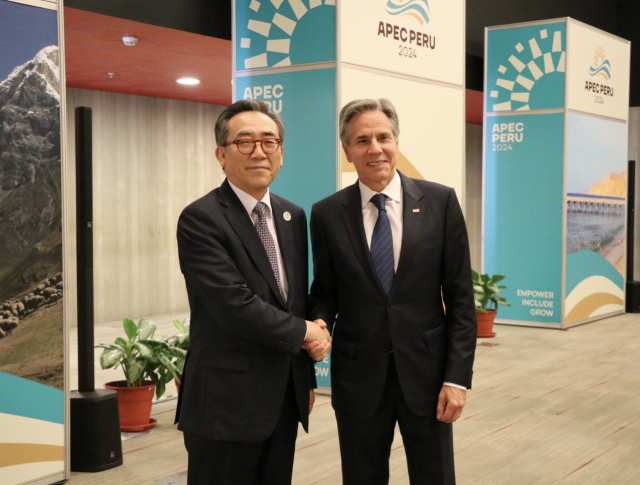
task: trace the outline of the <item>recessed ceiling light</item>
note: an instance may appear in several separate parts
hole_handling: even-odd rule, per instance
[[[131,36],[125,36],[121,38],[123,42],[126,46],[136,46],[138,42],[138,38]]]
[[[199,80],[195,78],[185,77],[186,78],[181,78],[176,81],[180,84],[187,85],[196,85],[200,83],[200,80]]]

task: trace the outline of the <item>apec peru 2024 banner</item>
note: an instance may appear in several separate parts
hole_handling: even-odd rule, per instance
[[[464,82],[464,0],[348,0],[339,2],[341,25],[341,61],[345,63],[388,71],[461,86]]]
[[[236,99],[258,99],[268,103],[272,111],[281,115],[284,119],[286,132],[284,146],[284,164],[271,188],[274,193],[284,197],[301,206],[309,217],[312,204],[334,193],[336,188],[336,163],[335,80],[336,72],[335,68],[327,68],[236,77]],[[316,365],[316,376],[319,387],[330,387],[329,358]]]
[[[628,42],[574,21],[570,21],[569,41],[571,57],[567,72],[568,86],[567,106],[569,109],[622,120],[627,120],[628,114],[630,63],[630,46]]]
[[[562,240],[564,113],[498,116],[486,118],[485,162],[485,271],[490,274],[507,274],[505,295],[511,307],[500,307],[498,319],[555,324],[561,323]]]

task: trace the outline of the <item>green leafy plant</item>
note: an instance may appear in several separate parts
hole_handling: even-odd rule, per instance
[[[187,351],[189,350],[190,340],[190,321],[188,317],[181,321],[174,318],[173,323],[178,331],[178,333],[164,338],[164,341],[171,347],[180,349],[184,351],[184,355],[178,356],[174,359],[174,363],[179,373],[183,374],[184,365]]]
[[[506,306],[510,306],[506,299],[498,294],[501,289],[506,289],[506,286],[497,284],[505,278],[505,275],[496,275],[490,276],[486,274],[480,274],[472,270],[473,283],[476,311],[487,314],[487,310],[497,310],[499,305]]]
[[[173,361],[184,357],[186,353],[183,349],[169,345],[165,340],[153,338],[157,326],[147,318],[141,318],[137,324],[129,318],[125,318],[122,323],[127,338],[119,337],[111,344],[100,343],[95,347],[104,349],[100,359],[102,369],[122,367],[128,387],[141,387],[146,379],[156,383],[156,399],[164,394],[167,382],[175,378],[179,371]]]

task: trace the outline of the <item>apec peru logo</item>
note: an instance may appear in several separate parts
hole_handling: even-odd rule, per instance
[[[606,54],[604,49],[600,46],[598,46],[595,51],[594,55],[593,66],[590,65],[589,72],[592,77],[600,76],[605,80],[603,81],[608,81],[611,77],[611,66],[610,62],[606,58]]]
[[[382,36],[388,39],[401,42],[399,46],[399,55],[410,59],[414,59],[418,58],[418,47],[425,49],[434,50],[436,47],[436,39],[435,35],[424,32],[420,30],[406,27],[380,20],[378,24],[377,36]],[[430,20],[429,13],[429,6],[427,0],[387,0],[384,9],[391,17],[411,17],[422,27],[426,27]]]
[[[498,75],[488,73],[489,80],[495,75],[494,87],[489,92],[488,111],[498,112],[507,111],[528,111],[534,109],[546,109],[562,107],[564,102],[565,58],[563,28],[551,32],[546,28],[542,28],[534,36],[530,37],[531,28],[526,28],[528,39],[522,38],[521,29],[500,30],[489,33],[502,41],[499,43],[514,46],[503,50],[501,46],[495,49],[507,59],[497,67]]]
[[[592,81],[585,81],[585,91],[595,94],[594,102],[597,104],[605,104],[605,100],[604,96],[613,97],[614,95],[614,87],[602,83],[609,81],[611,78],[611,65],[608,59],[606,59],[606,54],[604,48],[598,46],[595,51],[593,59],[593,65],[589,67],[589,73],[592,78],[597,78]]]
[[[385,9],[391,16],[409,16],[415,18],[421,26],[422,25],[429,22],[429,6],[427,0],[387,0],[387,4],[385,5]]]
[[[236,69],[245,70],[327,62],[335,60],[335,30],[336,0],[236,0]]]

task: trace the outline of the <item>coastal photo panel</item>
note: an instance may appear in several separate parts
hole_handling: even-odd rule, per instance
[[[565,242],[566,262],[565,323],[576,323],[590,318],[624,310],[624,274],[626,261],[627,155],[627,123],[570,112],[568,116],[567,143],[566,209],[566,238]]]

